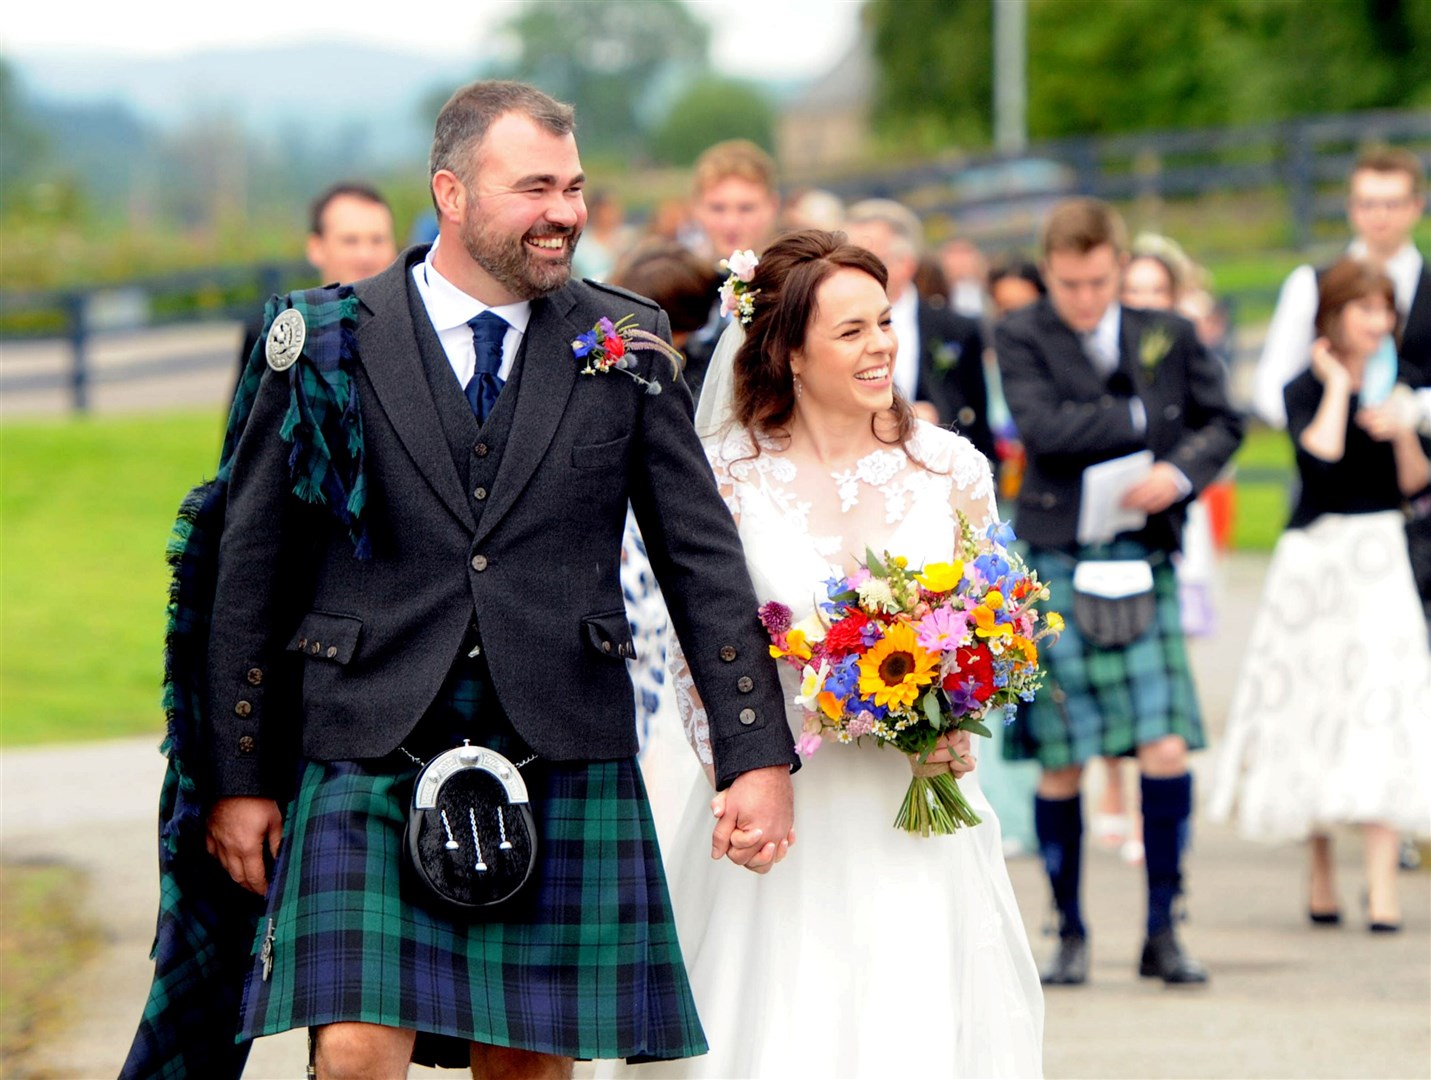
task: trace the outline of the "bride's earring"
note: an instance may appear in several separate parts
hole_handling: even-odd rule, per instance
[[[803,386],[802,381],[799,375],[793,375],[793,389],[796,400],[799,400],[803,394]]]

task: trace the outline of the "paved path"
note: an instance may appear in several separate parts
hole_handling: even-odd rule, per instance
[[[1431,873],[1407,873],[1402,878],[1406,930],[1396,938],[1372,937],[1359,927],[1359,844],[1351,833],[1339,847],[1343,904],[1351,917],[1345,929],[1314,931],[1304,923],[1304,862],[1299,848],[1250,846],[1226,829],[1199,824],[1190,866],[1192,919],[1184,938],[1214,974],[1208,989],[1178,992],[1134,977],[1143,898],[1141,873],[1102,853],[1090,853],[1086,892],[1094,952],[1093,979],[1086,988],[1051,992],[1047,998],[1046,1067],[1050,1077],[1431,1077]],[[0,756],[0,839],[7,860],[63,860],[89,873],[88,911],[103,929],[105,946],[88,966],[72,975],[67,1029],[37,1053],[30,1077],[111,1078],[123,1059],[147,990],[156,895],[153,817],[162,766],[154,737],[77,747],[9,751]],[[1219,728],[1264,569],[1263,559],[1242,557],[1224,564],[1223,633],[1215,640],[1195,643],[1194,660],[1213,729]],[[300,1077],[305,1057],[303,1036],[291,1034],[257,1043],[247,1074],[251,1079]],[[1037,935],[1047,906],[1046,886],[1035,860],[1024,858],[1009,865],[1036,951],[1042,956],[1049,944]],[[413,1076],[458,1076],[415,1068]],[[64,798],[55,798],[57,776],[63,776]]]

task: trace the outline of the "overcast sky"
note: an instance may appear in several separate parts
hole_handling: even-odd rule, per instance
[[[259,0],[196,3],[191,0],[135,0],[131,3],[77,6],[48,2],[8,4],[0,32],[0,50],[9,55],[55,50],[104,51],[132,55],[171,55],[218,47],[312,40],[351,40],[423,53],[491,55],[484,39],[520,6],[518,0],[418,0],[417,4],[380,0],[346,0],[335,6]],[[786,78],[822,75],[855,39],[860,0],[685,0],[712,27],[712,59],[719,69],[736,76]]]

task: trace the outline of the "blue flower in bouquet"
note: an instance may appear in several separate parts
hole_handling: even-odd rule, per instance
[[[988,539],[1001,546],[1006,548],[1013,544],[1016,538],[1010,522],[1003,522],[996,520],[986,527],[985,534]]]
[[[826,680],[825,689],[841,698],[846,698],[855,692],[859,678],[858,662],[860,656],[852,654],[846,657],[834,666]]]
[[[975,571],[987,586],[996,587],[1010,571],[1010,564],[1007,558],[999,551],[995,550],[986,553],[978,557],[973,564]]]

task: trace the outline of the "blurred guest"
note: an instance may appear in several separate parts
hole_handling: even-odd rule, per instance
[[[1015,530],[1029,546],[1029,561],[1051,590],[1050,606],[1069,617],[1064,635],[1044,653],[1048,681],[1005,741],[1006,755],[1039,760],[1043,770],[1034,807],[1037,832],[1059,917],[1059,948],[1042,976],[1048,984],[1081,984],[1088,978],[1089,954],[1079,895],[1083,823],[1079,788],[1084,763],[1096,756],[1136,756],[1140,769],[1146,855],[1147,923],[1139,973],[1172,984],[1205,982],[1208,975],[1184,950],[1175,933],[1171,907],[1182,889],[1182,856],[1193,804],[1187,751],[1204,746],[1203,728],[1181,628],[1170,555],[1178,549],[1185,502],[1221,470],[1240,442],[1243,423],[1226,399],[1222,369],[1199,344],[1190,324],[1175,315],[1121,308],[1117,298],[1127,245],[1121,217],[1097,199],[1071,199],[1056,205],[1044,227],[1042,245],[1049,296],[1006,317],[996,329],[996,349],[1008,405],[1028,450],[1028,470],[1017,503]],[[1123,484],[1085,482],[1085,469],[1143,451],[1154,460],[1137,479],[1130,469]]]
[[[666,311],[670,324],[672,343],[681,350],[692,333],[703,326],[709,313],[709,298],[718,289],[721,277],[713,267],[679,243],[657,239],[647,239],[639,243],[619,260],[612,272],[611,283],[653,300]]]
[[[373,275],[387,266],[396,257],[395,228],[390,205],[375,188],[359,182],[345,181],[326,188],[311,204],[305,255],[323,283],[348,284]],[[238,372],[240,376],[263,331],[262,311],[245,325],[244,337],[239,356]]]
[[[1040,272],[1036,264],[1015,252],[1008,252],[994,259],[988,273],[988,292],[993,308],[994,319],[999,319],[1011,312],[1032,304],[1046,294],[1046,289]]]
[[[993,437],[988,422],[988,397],[983,365],[983,344],[978,322],[929,303],[914,289],[913,280],[923,246],[922,225],[912,211],[892,200],[864,200],[848,208],[846,232],[851,242],[872,252],[886,265],[892,321],[898,345],[894,374],[895,385],[921,418],[950,427],[966,437],[993,463],[994,459]]]
[[[1369,360],[1398,323],[1394,279],[1368,264],[1345,257],[1321,276],[1309,368],[1284,388],[1286,426],[1295,448],[1300,490],[1287,530],[1276,545],[1246,659],[1232,699],[1225,744],[1216,774],[1211,812],[1226,820],[1235,804],[1242,833],[1261,840],[1310,840],[1309,918],[1317,926],[1340,923],[1329,827],[1358,823],[1364,836],[1368,927],[1375,932],[1396,931],[1401,917],[1396,883],[1397,829],[1431,834],[1431,660],[1408,558],[1401,508],[1404,498],[1425,488],[1431,475],[1425,448],[1405,416],[1392,405],[1365,407],[1361,401]]]
[[[698,157],[693,168],[692,215],[703,233],[701,252],[713,266],[736,250],[751,250],[759,254],[772,239],[780,206],[778,174],[773,158],[753,142],[737,138],[712,145]],[[717,341],[727,322],[720,314],[718,298],[713,291],[708,321],[686,342],[686,380],[697,397]]]
[[[949,283],[937,258],[926,250],[919,258],[913,279],[914,286],[921,298],[926,299],[933,307],[944,307],[948,305]]]
[[[588,224],[582,234],[581,241],[573,256],[573,272],[583,278],[601,281],[608,281],[614,266],[629,244],[628,230],[625,225],[622,205],[616,197],[608,192],[598,191],[587,196]]]
[[[784,230],[794,230],[814,228],[830,231],[839,231],[844,224],[845,208],[843,201],[833,193],[820,189],[807,189],[792,198],[780,216],[780,227]]]
[[[969,318],[983,319],[986,309],[985,283],[987,276],[987,264],[978,247],[967,239],[955,238],[945,242],[939,249],[940,262],[949,284],[949,300],[955,311]]]
[[[1350,175],[1347,214],[1354,237],[1347,253],[1385,272],[1395,285],[1396,306],[1406,328],[1401,345],[1403,366],[1416,369],[1410,385],[1431,386],[1431,277],[1411,238],[1425,206],[1425,173],[1416,154],[1401,148],[1372,147],[1358,157]],[[1258,412],[1272,426],[1285,427],[1283,388],[1308,366],[1318,301],[1317,270],[1304,264],[1293,271],[1283,285],[1257,369],[1253,398]]]
[[[1180,281],[1172,265],[1159,256],[1148,254],[1134,253],[1124,271],[1120,302],[1127,307],[1148,310],[1173,310],[1181,292]]]

